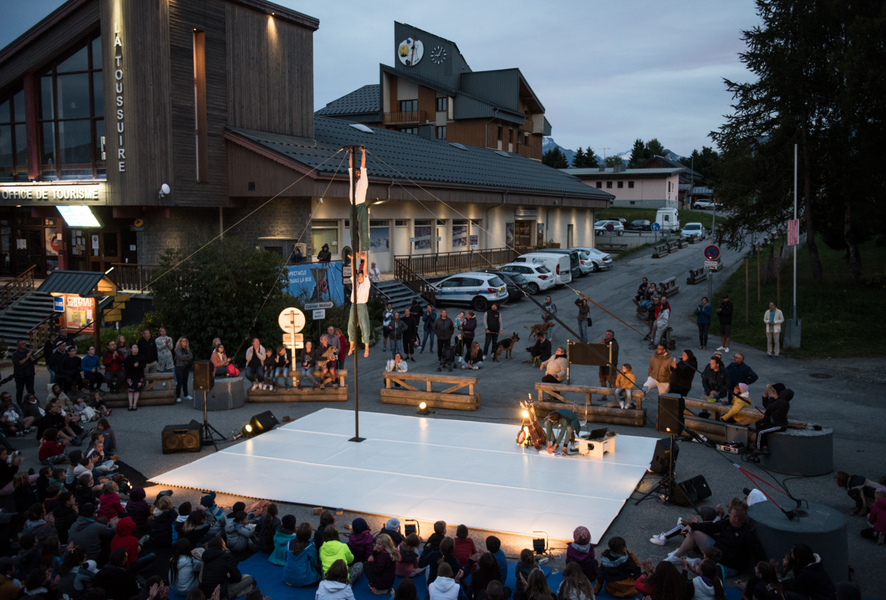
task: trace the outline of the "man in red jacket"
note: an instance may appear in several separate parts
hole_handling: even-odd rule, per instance
[[[126,567],[129,572],[136,574],[154,561],[156,557],[152,552],[148,554],[140,557],[141,546],[140,541],[135,537],[132,534],[135,529],[135,522],[129,517],[124,517],[117,522],[116,529],[116,535],[112,538],[110,546],[112,552],[121,548],[127,551],[127,562]]]

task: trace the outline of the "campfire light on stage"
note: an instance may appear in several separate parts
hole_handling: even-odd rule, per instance
[[[529,411],[527,410],[523,410],[522,412],[522,416],[524,419],[528,419],[530,416]]]
[[[534,551],[536,555],[544,555],[548,548],[548,533],[541,531],[534,531],[532,535],[540,534],[544,537],[534,537],[532,543]]]

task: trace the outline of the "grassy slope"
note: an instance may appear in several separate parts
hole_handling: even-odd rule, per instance
[[[801,245],[798,255],[798,311],[802,324],[801,348],[782,350],[783,355],[798,358],[848,357],[880,355],[884,353],[883,340],[886,336],[886,322],[881,317],[884,292],[883,288],[851,286],[842,252],[833,251],[820,242],[819,249],[826,279],[823,284],[814,284],[811,279],[807,248]],[[760,278],[761,282],[760,297],[758,302],[756,281],[757,263],[756,256],[749,258],[749,323],[745,325],[745,270],[742,265],[719,290],[728,293],[735,306],[731,339],[763,350],[767,347],[763,319],[769,301],[776,299],[777,289],[775,277],[770,277],[768,283],[763,283],[769,249],[761,251]],[[886,276],[886,248],[877,246],[873,240],[861,246],[866,277]],[[781,277],[781,301],[779,305],[787,319],[791,318],[792,292],[792,250],[786,248]],[[715,317],[711,330],[715,340],[719,334]],[[720,294],[716,294],[715,307],[719,305]],[[780,249],[778,245],[774,251],[777,255]]]

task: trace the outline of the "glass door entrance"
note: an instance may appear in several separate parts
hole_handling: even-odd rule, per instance
[[[89,257],[89,270],[96,272],[100,271],[104,272],[111,268],[114,264],[123,262],[121,252],[121,240],[120,231],[116,229],[105,229],[101,230],[88,230],[87,235],[87,242],[88,246],[87,250]]]

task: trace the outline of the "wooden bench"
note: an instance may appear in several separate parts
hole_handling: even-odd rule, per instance
[[[688,243],[690,244],[694,244],[700,242],[701,240],[698,234],[691,234],[688,239]]]
[[[703,268],[692,270],[694,269],[690,269],[689,273],[689,277],[687,279],[687,284],[694,285],[702,282],[707,280],[707,270]]]
[[[741,423],[728,424],[721,420],[721,416],[731,410],[732,405],[719,402],[712,403],[702,400],[683,398],[687,409],[684,415],[684,420],[690,428],[707,436],[716,441],[726,441],[727,435],[727,424],[731,427],[743,427],[748,429],[748,440],[755,439],[756,433],[750,430],[750,425],[763,418],[763,413],[752,407],[744,408],[736,415],[741,419]],[[711,412],[713,419],[702,418],[691,412],[688,408],[692,408]],[[808,424],[804,422],[789,421],[788,428],[805,429]]]
[[[574,411],[580,418],[584,416],[587,422],[604,423],[642,427],[645,422],[646,410],[642,408],[642,401],[645,396],[641,390],[633,390],[630,395],[637,407],[633,409],[621,409],[618,405],[617,401],[613,400],[602,406],[592,406],[592,395],[614,396],[614,388],[560,384],[537,382],[534,387],[538,393],[538,401],[533,404],[538,409],[552,411],[561,408],[567,408]],[[573,402],[564,397],[563,394],[577,394],[585,396],[585,404]],[[545,400],[546,395],[550,397],[550,401]]]
[[[176,404],[175,397],[175,386],[173,373],[145,373],[145,385],[140,392],[138,406],[149,406],[172,405]],[[119,388],[125,390],[117,393],[106,393],[101,397],[109,408],[124,408],[129,406],[128,399],[128,392],[126,392],[126,380],[124,379]]]
[[[479,380],[475,377],[466,377],[450,375],[439,375],[415,373],[384,372],[385,387],[380,391],[381,403],[417,406],[421,402],[425,402],[429,408],[437,408],[474,411],[480,408],[480,394],[474,391]],[[424,382],[427,386],[423,392],[408,382]],[[445,389],[438,391],[433,390],[433,383],[444,384],[450,386]],[[467,394],[463,392],[464,388],[468,388]],[[398,389],[394,384],[400,385]]]
[[[662,243],[655,244],[652,256],[652,258],[661,258],[668,255],[670,252],[669,246],[667,242],[660,242]]]
[[[679,293],[679,287],[676,281],[676,277],[671,277],[658,284],[658,294],[669,298],[674,296]]]
[[[690,242],[686,239],[681,237],[675,242],[677,247],[677,248],[681,249],[683,248],[687,248]]]
[[[629,248],[629,244],[623,243],[614,243],[607,242],[603,243],[597,243],[596,246],[597,249],[605,252],[614,253],[619,253],[624,251]]]
[[[345,370],[336,370],[335,374],[338,381],[338,387],[332,387],[330,383],[325,387],[313,390],[311,386],[305,386],[300,390],[293,386],[291,389],[287,390],[283,387],[278,387],[276,391],[256,389],[247,389],[247,402],[251,403],[266,402],[309,402],[332,401],[342,402],[348,400],[348,389],[345,383],[345,378],[349,373]],[[296,372],[290,371],[290,377],[300,377],[300,370]]]

